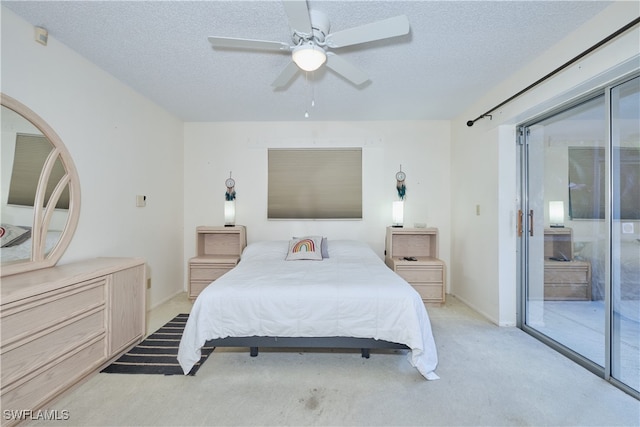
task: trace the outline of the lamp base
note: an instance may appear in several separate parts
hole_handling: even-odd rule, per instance
[[[551,228],[564,228],[564,225],[552,224],[554,225],[550,225]]]
[[[235,227],[235,225],[233,224],[225,224],[224,227]]]
[[[393,228],[403,228],[403,225],[392,225]]]

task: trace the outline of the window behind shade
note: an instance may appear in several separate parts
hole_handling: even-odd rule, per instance
[[[268,219],[362,219],[362,148],[339,148],[337,149],[268,149]]]
[[[568,147],[569,166],[569,215],[571,219],[604,219],[606,206],[605,193],[605,178],[607,171],[604,147]],[[613,177],[613,194],[620,194],[613,207],[613,219],[640,220],[640,149],[629,147],[613,147],[611,153],[613,164],[618,166],[612,171]]]
[[[39,178],[46,160],[53,147],[46,137],[39,135],[17,134],[13,166],[8,197],[8,204],[27,206],[34,206],[35,199]],[[46,187],[44,207],[46,205],[56,185],[65,174],[64,167],[59,157],[54,166]],[[56,208],[61,209],[69,209],[69,191],[67,186],[58,201]]]

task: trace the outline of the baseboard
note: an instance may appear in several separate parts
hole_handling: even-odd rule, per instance
[[[483,311],[476,306],[465,299],[455,294],[450,294],[460,301],[475,311],[483,317],[492,323],[496,325],[501,327],[506,326],[515,326],[513,325],[501,325],[500,322],[495,319],[494,318]]]
[[[148,306],[147,308],[147,312],[149,312],[165,303],[179,295],[184,293],[186,295],[186,293],[184,290],[180,290],[172,294],[160,301],[155,303],[153,306]],[[186,300],[186,296],[185,297]]]

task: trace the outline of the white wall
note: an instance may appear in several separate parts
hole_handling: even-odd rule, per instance
[[[1,91],[26,105],[43,118],[58,134],[69,150],[79,173],[81,189],[81,206],[79,224],[70,246],[60,262],[64,263],[99,256],[132,256],[146,258],[152,283],[148,298],[149,308],[182,290],[184,269],[182,249],[183,222],[182,211],[183,180],[182,175],[182,121],[161,109],[50,36],[46,47],[34,42],[33,26],[2,7],[2,38]],[[147,195],[147,208],[136,208],[135,194]]]
[[[450,128],[448,121],[408,122],[299,122],[185,123],[185,200],[185,261],[195,254],[195,228],[199,225],[223,225],[224,182],[231,170],[236,183],[236,223],[247,226],[248,242],[271,239],[288,239],[294,235],[321,234],[331,239],[348,238],[366,241],[383,258],[385,229],[391,224],[391,203],[397,199],[395,175],[401,165],[406,174],[407,195],[405,205],[405,226],[411,226],[415,223],[423,223],[440,229],[440,255],[448,264],[450,249],[450,186],[449,182]],[[336,146],[363,147],[363,219],[342,221],[267,221],[267,147],[332,147]]]
[[[516,285],[517,287],[515,217],[517,209],[515,126],[555,106],[581,95],[621,74],[640,68],[639,49],[640,32],[637,27],[572,65],[537,87],[492,113],[492,119],[479,120],[473,127],[466,127],[467,120],[473,119],[529,85],[627,24],[640,15],[640,5],[636,2],[617,2],[510,78],[492,90],[481,100],[452,122],[452,264],[452,292],[497,324],[514,325],[517,318]],[[491,207],[475,217],[474,204]]]

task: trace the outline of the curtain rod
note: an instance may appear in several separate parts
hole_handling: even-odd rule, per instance
[[[486,117],[491,117],[490,113],[494,111],[546,80],[600,47],[625,32],[639,23],[640,23],[640,18],[637,18],[626,25],[594,45],[575,57],[538,80],[494,107],[476,118],[476,119],[467,121],[467,126],[471,127],[477,121]]]

